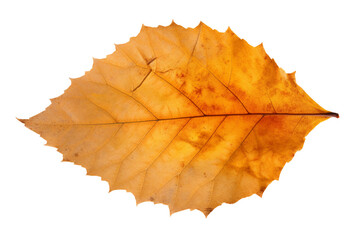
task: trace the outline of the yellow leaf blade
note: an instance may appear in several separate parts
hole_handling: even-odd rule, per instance
[[[149,201],[167,204],[171,213],[186,209],[197,209],[207,215],[215,208],[223,203],[233,203],[242,198],[255,194],[261,196],[266,187],[274,180],[278,179],[283,166],[292,159],[295,153],[302,148],[306,136],[316,125],[330,117],[339,117],[336,113],[328,112],[311,99],[296,83],[294,74],[286,74],[265,52],[262,46],[252,47],[229,30],[224,33],[219,33],[202,23],[194,29],[185,29],[173,22],[170,26],[154,28],[143,27],[139,35],[125,44],[117,45],[115,52],[104,59],[94,60],[93,68],[82,77],[75,79],[63,95],[52,100],[52,104],[43,112],[27,120],[21,120],[29,128],[38,133],[61,152],[66,160],[85,167],[90,175],[96,175],[109,182],[110,190],[124,189],[133,193],[138,202]]]

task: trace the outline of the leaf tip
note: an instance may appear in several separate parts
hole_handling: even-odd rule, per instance
[[[182,210],[178,208],[177,208],[173,205],[168,205],[170,214],[171,217],[173,214],[178,212]]]
[[[174,20],[173,18],[172,21],[170,25],[171,26],[177,26],[177,25]]]
[[[260,43],[260,44],[255,47],[255,48],[260,49],[264,51],[265,51],[263,42]]]
[[[142,25],[140,31],[140,32],[147,31],[145,30],[149,27],[143,24]]]
[[[230,27],[229,25],[226,31],[227,32],[229,33],[233,33],[232,29]]]
[[[207,26],[204,22],[200,21],[198,25],[198,27]]]
[[[134,194],[136,201],[136,206],[137,206],[142,203],[148,201],[140,196],[135,196]]]
[[[27,124],[25,123],[29,120],[27,119],[22,119],[16,118],[17,120],[24,124]]]
[[[296,71],[294,71],[290,73],[287,73],[287,77],[288,79],[293,81],[296,82],[296,78],[295,74],[296,76]]]
[[[207,208],[203,210],[200,211],[204,214],[205,218],[207,218],[208,217],[210,213],[215,209],[213,208]]]
[[[264,190],[261,190],[255,194],[258,195],[261,199],[263,196]]]

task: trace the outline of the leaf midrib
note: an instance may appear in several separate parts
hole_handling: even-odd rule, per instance
[[[47,125],[107,125],[122,124],[141,123],[150,122],[167,121],[185,119],[189,118],[190,119],[196,118],[213,117],[217,117],[238,116],[306,116],[327,117],[332,117],[339,118],[339,114],[337,113],[331,112],[327,112],[325,113],[250,113],[228,114],[218,114],[204,115],[188,116],[169,118],[162,118],[145,120],[133,121],[111,122],[113,123],[46,123],[40,123],[38,124]],[[29,120],[27,119],[17,119],[22,122]]]

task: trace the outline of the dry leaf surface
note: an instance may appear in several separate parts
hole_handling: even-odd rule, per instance
[[[172,22],[171,26],[152,28],[144,26],[138,36],[126,43],[116,46],[116,51],[104,59],[94,59],[93,68],[82,77],[75,79],[63,95],[52,100],[52,104],[43,112],[27,120],[21,120],[29,128],[38,133],[47,141],[47,145],[56,147],[63,155],[65,161],[70,161],[85,167],[89,175],[99,176],[108,182],[111,190],[124,189],[134,194],[138,203],[148,201],[167,204],[171,213],[186,209],[197,209],[207,215],[216,207],[224,203],[233,203],[242,198],[255,194],[261,196],[267,186],[274,180],[278,179],[283,166],[292,159],[296,151],[301,150],[306,135],[319,123],[338,114],[327,111],[314,102],[296,83],[294,74],[287,74],[266,54],[262,45],[253,48],[246,41],[239,38],[229,29],[223,34],[201,23],[194,29],[186,29]]]

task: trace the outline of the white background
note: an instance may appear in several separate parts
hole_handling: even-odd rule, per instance
[[[355,1],[282,1],[184,1],[78,1],[74,0],[50,1],[6,1],[0,0],[0,101],[1,105],[0,144],[0,239],[234,239],[360,239],[360,187],[359,74],[360,61],[359,8]],[[142,24],[150,26],[169,25],[172,19],[186,27],[195,27],[200,21],[220,31],[225,31],[229,25],[236,34],[254,46],[264,42],[265,51],[287,72],[297,71],[296,75],[298,84],[323,107],[340,114],[340,118],[327,120],[314,129],[308,136],[304,147],[283,170],[279,181],[273,182],[265,192],[262,199],[257,196],[246,198],[232,205],[225,204],[217,208],[206,218],[198,211],[183,211],[170,216],[167,206],[144,203],[136,206],[133,195],[124,191],[108,192],[108,184],[97,177],[86,176],[84,168],[61,162],[62,156],[53,148],[44,146],[45,141],[14,118],[27,118],[40,112],[50,103],[49,99],[61,95],[70,84],[69,77],[79,77],[92,67],[92,57],[102,58],[114,51],[114,43],[124,43],[138,34]]]

